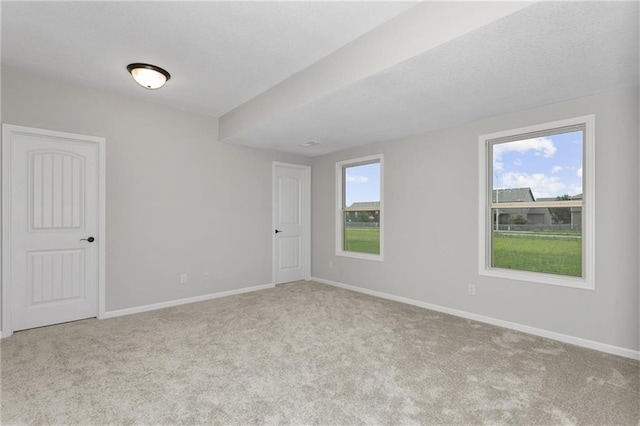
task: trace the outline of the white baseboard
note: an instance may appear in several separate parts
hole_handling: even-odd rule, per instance
[[[186,304],[203,301],[256,291],[274,288],[275,284],[267,284],[226,291],[225,291],[192,297],[153,304],[146,305],[129,308],[106,312],[104,314],[99,316],[99,319],[105,319],[128,315],[160,309]]]
[[[424,308],[431,310],[497,326],[551,339],[566,343],[620,356],[637,360],[640,360],[640,351],[615,346],[555,332],[525,325],[493,318],[460,310],[424,302],[412,299],[354,286],[320,278],[314,277],[310,277],[312,281],[378,297]]]

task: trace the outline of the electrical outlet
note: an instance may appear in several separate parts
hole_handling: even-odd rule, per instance
[[[471,295],[475,295],[476,293],[476,285],[474,284],[469,284],[468,287],[468,294]]]
[[[182,284],[186,284],[188,280],[188,275],[185,273],[184,273],[180,275],[180,283]]]
[[[209,272],[204,272],[203,277],[204,280],[208,280],[210,277],[210,276]]]
[[[329,261],[328,264],[329,269],[333,269],[333,262],[331,261]]]

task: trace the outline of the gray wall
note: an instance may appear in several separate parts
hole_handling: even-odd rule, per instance
[[[2,121],[5,123],[106,137],[106,310],[109,311],[234,289],[271,283],[271,169],[273,160],[309,165],[310,160],[287,154],[231,146],[217,142],[218,126],[217,119],[141,102],[99,91],[23,75],[14,71],[2,69]],[[181,272],[189,273],[189,284],[178,284]],[[211,273],[209,281],[203,280],[204,270]]]
[[[401,140],[369,145],[315,158],[313,164],[312,203],[312,276],[430,303],[634,350],[640,349],[638,329],[639,320],[638,295],[639,226],[638,123],[638,87],[624,89],[519,113],[489,119]],[[596,290],[592,291],[478,276],[478,135],[583,115],[596,113]],[[385,154],[385,261],[379,262],[339,257],[334,254],[335,162],[377,153]],[[467,295],[467,285],[477,283],[477,295]]]
[[[638,324],[639,240],[638,107],[638,88],[621,90],[396,141],[375,144],[314,159],[312,191],[313,215],[312,274],[318,277],[636,350],[640,349]],[[107,311],[229,290],[271,282],[271,160],[308,164],[310,160],[285,154],[234,147],[217,142],[217,120],[89,89],[45,80],[2,69],[2,122],[100,136],[107,138]],[[486,133],[592,113],[596,113],[596,291],[588,291],[477,276],[478,135]],[[385,153],[385,261],[381,263],[334,256],[334,162],[375,153]],[[178,274],[190,272],[190,284],[178,285]],[[470,296],[466,293],[468,283],[477,283],[477,295]],[[202,281],[201,274],[206,270],[211,273],[210,281]]]

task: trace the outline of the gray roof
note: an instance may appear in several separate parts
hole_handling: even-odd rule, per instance
[[[518,188],[498,189],[494,189],[492,194],[493,202],[525,202],[536,201],[532,193],[530,188],[526,187],[527,188]]]
[[[380,202],[378,201],[376,202],[355,202],[348,206],[350,208],[355,208],[362,209],[367,208],[373,210],[379,210],[380,208]]]

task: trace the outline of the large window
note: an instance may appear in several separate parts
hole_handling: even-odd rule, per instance
[[[480,274],[515,279],[584,288],[593,288],[593,235],[593,158],[594,116],[587,116],[481,136]]]
[[[336,227],[336,255],[376,260],[382,260],[383,252],[383,202],[382,195],[383,155],[372,156],[336,163],[337,200]]]

